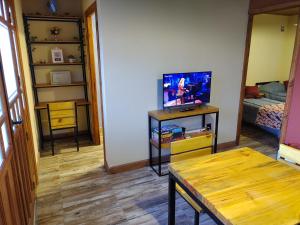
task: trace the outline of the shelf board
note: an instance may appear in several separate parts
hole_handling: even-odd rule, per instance
[[[24,19],[25,17],[27,20],[44,21],[50,21],[67,22],[77,22],[82,19],[80,18],[82,17],[70,16],[65,16],[47,15],[30,15],[26,14],[28,15],[24,15]]]
[[[91,104],[86,100],[84,99],[70,99],[68,100],[53,101],[47,102],[41,102],[35,105],[35,109],[38,110],[46,109],[47,108],[47,104],[49,103],[56,102],[74,101],[76,102],[77,106],[82,106]]]
[[[202,115],[207,114],[217,113],[219,112],[219,108],[213,106],[207,105],[200,105],[202,106],[198,106],[193,109],[195,110],[182,112],[177,109],[169,110],[157,110],[148,112],[148,115],[155,119],[159,121],[164,121],[178,119],[189,117]]]
[[[50,41],[31,41],[30,44],[81,44],[82,42],[78,40],[76,41],[71,40],[69,41],[54,41],[48,40]]]
[[[42,63],[37,63],[31,64],[34,66],[68,66],[79,65],[83,65],[83,64],[82,62],[70,63],[66,62],[64,63],[44,63],[46,64]]]
[[[50,83],[37,84],[33,87],[37,88],[47,88],[62,87],[66,87],[81,86],[85,86],[86,84],[86,82],[73,82],[75,83],[67,84],[48,84]]]

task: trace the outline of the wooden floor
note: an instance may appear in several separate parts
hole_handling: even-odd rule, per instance
[[[109,175],[104,171],[103,164],[103,151],[102,146],[93,146],[81,147],[78,154],[74,148],[66,148],[69,144],[63,143],[55,145],[60,149],[60,153],[52,157],[49,151],[43,153],[40,162],[39,174],[40,176],[40,182],[37,193],[37,224],[40,225],[97,225],[110,225],[117,224],[128,225],[153,224],[166,225],[168,208],[167,202],[168,198],[167,192],[168,188],[167,177],[158,177],[149,167],[114,175]],[[276,138],[261,131],[246,126],[243,130],[241,140],[241,146],[248,146],[256,149],[274,158],[276,150],[278,144]],[[193,224],[193,210],[185,201],[178,196],[176,204],[176,224],[185,225]],[[200,225],[211,225],[216,224],[204,213],[200,218]]]

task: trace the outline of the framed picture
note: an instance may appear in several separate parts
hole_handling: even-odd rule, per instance
[[[50,72],[51,82],[51,84],[57,85],[70,84],[71,84],[71,75],[70,71],[52,71],[54,72]]]
[[[63,53],[62,49],[58,48],[53,48],[55,49],[51,49],[52,61],[54,63],[64,63],[63,54]]]

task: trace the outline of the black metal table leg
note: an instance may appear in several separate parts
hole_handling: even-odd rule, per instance
[[[218,130],[219,116],[219,112],[217,112],[216,115],[215,130],[215,134],[214,149],[214,153],[217,153],[217,148],[218,134]]]
[[[169,174],[169,189],[168,196],[169,194],[168,203],[168,225],[175,225],[175,217],[176,209],[175,211],[176,201],[176,197],[175,180],[173,178],[172,174]]]
[[[161,121],[158,121],[158,139],[159,137],[158,144],[159,155],[158,158],[159,156],[158,161],[158,170],[159,176],[162,176],[161,169],[161,132],[162,134],[161,129]]]
[[[202,128],[204,128],[206,124],[206,114],[203,114],[202,117]]]
[[[151,116],[148,116],[148,124],[149,132],[148,130],[149,140],[149,164],[152,168],[153,165],[152,156],[152,145],[150,141],[152,137],[151,138],[152,126],[152,120]]]

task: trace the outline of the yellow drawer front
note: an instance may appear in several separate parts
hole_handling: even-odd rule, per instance
[[[51,125],[52,129],[58,129],[66,127],[67,129],[67,127],[71,127],[75,126],[75,118],[61,118],[57,119],[52,119],[51,121]]]
[[[210,155],[212,151],[212,148],[210,147],[208,148],[206,148],[193,151],[181,153],[182,154],[172,155],[171,154],[171,159],[170,159],[172,163],[180,161],[197,157],[208,155]]]
[[[49,107],[50,111],[61,110],[70,109],[74,109],[75,103],[73,102],[58,102],[56,103],[49,103]]]
[[[191,138],[177,141],[171,143],[171,154],[175,154],[193,150],[203,148],[212,146],[212,134],[206,134],[208,135],[204,135]]]
[[[59,118],[71,117],[75,117],[75,111],[72,109],[68,110],[64,110],[56,111],[51,111],[50,114],[52,119]]]

